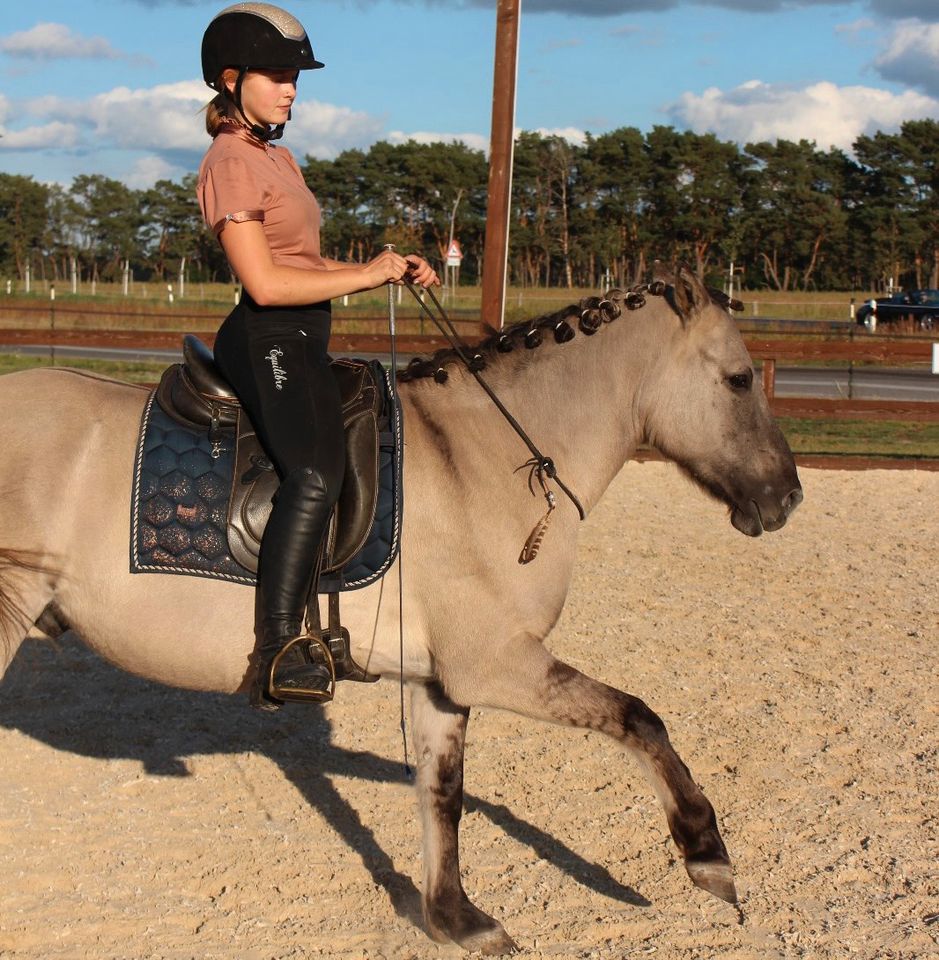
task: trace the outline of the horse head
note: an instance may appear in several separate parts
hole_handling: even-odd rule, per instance
[[[654,283],[670,307],[664,327],[657,321],[661,348],[655,351],[644,374],[640,405],[645,440],[671,460],[707,492],[729,506],[732,526],[750,537],[781,528],[803,497],[792,453],[769,408],[769,403],[754,376],[753,365],[730,311],[731,304],[725,296],[709,291],[692,271],[683,265],[670,272],[657,263]]]

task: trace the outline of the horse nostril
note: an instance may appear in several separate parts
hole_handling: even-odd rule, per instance
[[[803,492],[801,488],[797,487],[790,492],[784,499],[782,504],[785,516],[787,516],[799,506],[803,499]]]

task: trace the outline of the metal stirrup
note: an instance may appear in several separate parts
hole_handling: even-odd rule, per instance
[[[267,692],[268,696],[284,702],[296,701],[324,703],[333,700],[336,683],[336,672],[334,660],[328,645],[321,636],[303,634],[286,643],[273,658],[268,675]],[[329,672],[330,682],[327,690],[293,686],[289,687],[278,686],[276,680],[277,668],[285,655],[299,645],[307,661],[311,663],[324,665]]]

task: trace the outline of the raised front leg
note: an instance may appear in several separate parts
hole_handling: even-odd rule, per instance
[[[470,902],[463,889],[460,875],[458,834],[463,802],[463,762],[465,738],[469,709],[455,706],[436,683],[412,685],[412,728],[417,760],[417,792],[423,832],[423,909],[426,926],[431,937],[438,942],[454,941],[467,949],[487,954],[504,954],[514,952],[517,947],[498,921],[479,910]]]
[[[622,743],[642,766],[664,808],[671,834],[683,857],[688,874],[696,885],[730,903],[737,902],[729,856],[719,833],[714,810],[671,745],[663,721],[639,699],[593,679],[553,657],[538,639],[523,636],[477,660],[481,668],[472,676],[448,675],[442,662],[446,690],[455,701],[510,710],[518,714],[562,724],[600,731]]]

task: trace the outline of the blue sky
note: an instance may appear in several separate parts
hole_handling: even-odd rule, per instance
[[[905,119],[939,118],[939,0],[523,0],[516,126],[562,134],[574,140],[629,124],[645,130],[662,123],[738,141],[804,138],[848,149],[857,134],[896,130]],[[208,142],[199,111],[211,95],[200,79],[199,50],[204,26],[227,2],[196,0],[5,0],[0,26],[0,171],[68,184],[79,173],[101,173],[139,188],[195,170]],[[378,139],[459,139],[485,149],[489,136],[495,0],[291,0],[283,4],[302,20],[326,69],[302,75],[297,106],[283,142],[299,156],[331,157],[347,147],[367,147]]]

